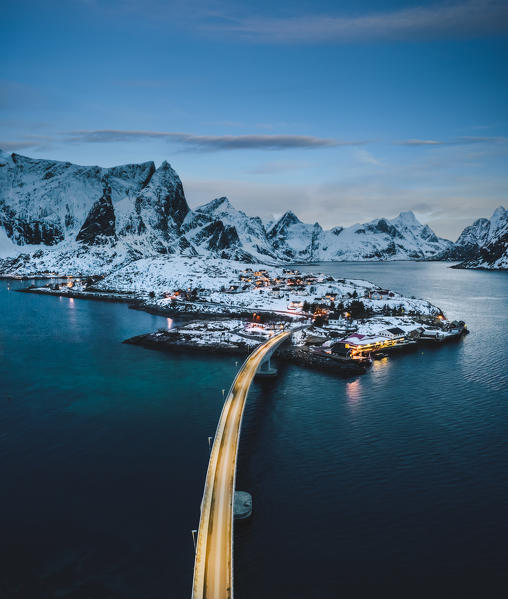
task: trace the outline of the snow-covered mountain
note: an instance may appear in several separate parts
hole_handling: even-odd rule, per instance
[[[247,216],[244,212],[236,210],[225,196],[210,202],[188,213],[182,225],[182,230],[192,245],[199,250],[212,253],[220,257],[248,261],[253,258],[278,260],[279,256],[270,243],[267,237],[266,231],[260,218]]]
[[[318,224],[304,224],[290,210],[276,221],[265,224],[257,217],[251,217],[233,207],[227,198],[220,197],[192,211],[188,206],[180,178],[166,161],[156,168],[153,162],[108,168],[93,166],[85,167],[57,161],[35,159],[1,152],[0,157],[0,253],[12,256],[0,263],[0,271],[25,273],[47,271],[93,273],[109,271],[137,259],[164,254],[212,257],[254,262],[263,262],[430,259],[451,254],[455,244],[435,235],[429,226],[421,224],[412,212],[404,212],[394,219],[377,219],[367,223],[325,230]],[[471,231],[466,239],[479,237],[483,224],[477,233]],[[489,224],[489,236],[498,225]]]
[[[155,172],[155,166],[153,162],[120,166],[111,168],[103,168],[95,166],[80,166],[65,162],[27,158],[18,154],[8,154],[0,150],[0,224],[5,230],[9,238],[17,245],[42,244],[53,245],[65,240],[75,238],[93,205],[103,194],[105,185],[109,185],[109,194],[113,205],[125,198],[135,198]]]
[[[480,218],[471,225],[465,228],[452,248],[443,256],[451,259],[464,260],[458,267],[469,268],[508,269],[508,211],[501,205],[494,212],[490,219]]]
[[[413,212],[403,212],[394,219],[376,219],[364,224],[356,224],[349,227],[335,227],[329,230],[323,230],[319,224],[309,225],[303,223],[291,212],[287,212],[276,222],[272,224],[267,232],[268,237],[279,253],[288,259],[301,261],[394,260],[429,259],[446,250],[452,245],[450,241],[438,238],[428,226],[420,224]]]
[[[158,254],[172,254],[193,255],[197,253],[182,234],[181,226],[190,209],[186,201],[180,178],[166,161],[157,170],[153,162],[106,168],[94,166],[86,167],[50,160],[39,160],[2,152],[0,158],[0,251],[5,256],[28,252],[4,262],[2,270],[44,270],[89,272],[123,264],[143,256]]]

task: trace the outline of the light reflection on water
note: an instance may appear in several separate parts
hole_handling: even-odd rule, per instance
[[[361,380],[358,378],[353,381],[346,383],[345,390],[346,396],[350,407],[355,408],[361,399],[362,395],[362,389]]]

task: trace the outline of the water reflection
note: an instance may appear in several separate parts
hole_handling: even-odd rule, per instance
[[[173,328],[173,326],[174,322],[172,318],[167,318],[167,329],[169,330]]]
[[[349,406],[353,408],[357,407],[361,399],[362,395],[362,386],[361,381],[359,378],[352,381],[346,383],[346,395]]]
[[[393,359],[396,359],[396,357],[392,357],[392,360],[388,357],[384,357],[380,359],[374,359],[371,369],[372,376],[377,377],[383,376],[383,377],[387,375],[392,366]]]

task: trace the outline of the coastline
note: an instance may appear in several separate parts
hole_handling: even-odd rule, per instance
[[[162,331],[142,334],[132,337],[123,341],[123,343],[140,346],[149,349],[168,352],[187,352],[210,353],[245,357],[252,351],[253,346],[246,343],[210,343],[206,345],[199,345],[190,341],[171,339],[174,335],[170,332]],[[277,360],[316,370],[324,371],[344,377],[358,376],[367,372],[368,368],[362,364],[349,360],[344,360],[338,357],[325,357],[297,347],[281,347],[274,356]]]
[[[55,290],[44,287],[28,287],[14,290],[23,293],[31,293],[49,296],[62,297],[119,303],[128,303],[130,309],[144,311],[150,314],[171,317],[208,319],[247,318],[252,316],[253,310],[241,310],[223,305],[221,311],[205,310],[206,304],[180,302],[170,307],[164,307],[152,302],[146,294],[135,296],[134,292],[94,291]],[[258,308],[256,312],[261,313],[268,319],[290,322],[301,319],[296,316],[270,310],[262,310]]]
[[[203,301],[179,301],[164,305],[157,301],[150,293],[91,289],[87,290],[68,287],[41,287],[33,285],[29,287],[15,290],[26,293],[127,304],[130,309],[170,318],[177,318],[188,323],[186,327],[203,323],[205,330],[211,321],[223,322],[225,331],[235,321],[252,321],[254,308],[248,310],[244,307]],[[214,337],[213,333],[205,344],[198,336],[182,337],[173,331],[158,330],[127,339],[122,342],[147,348],[172,352],[195,352],[247,356],[256,346],[260,340],[238,332],[234,338]],[[370,358],[358,360],[316,347],[309,347],[304,344],[295,343],[289,347],[279,348],[277,355],[277,359],[307,368],[324,371],[344,377],[355,376],[366,373],[372,362]],[[425,344],[435,346],[461,337],[461,335],[444,339],[408,339],[403,343],[373,350],[371,357],[375,360],[390,355],[415,351]],[[256,313],[262,316],[264,323],[281,323],[309,321],[312,316],[304,313],[289,313],[257,308]],[[338,336],[332,332],[316,329],[316,335],[325,334],[332,340]]]

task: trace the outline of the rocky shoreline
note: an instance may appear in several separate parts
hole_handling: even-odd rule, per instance
[[[29,287],[27,288],[16,289],[15,291],[23,293],[29,293],[59,297],[65,297],[77,299],[83,299],[119,303],[130,303],[132,308],[143,309],[143,300],[126,293],[96,292],[89,291],[55,290],[43,287]]]
[[[159,331],[140,335],[127,339],[123,343],[135,345],[150,349],[171,352],[179,352],[183,351],[246,357],[257,344],[250,342],[237,342],[233,343],[221,342],[208,343],[204,345],[199,345],[192,341],[178,338],[170,331]],[[275,358],[282,361],[313,369],[324,371],[344,377],[356,376],[367,372],[367,366],[350,360],[346,360],[336,357],[320,355],[300,347],[287,347],[283,346],[275,353]]]

